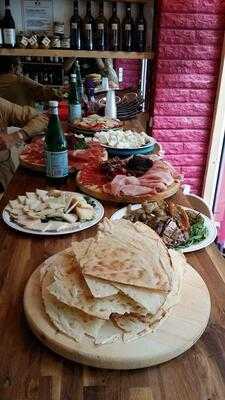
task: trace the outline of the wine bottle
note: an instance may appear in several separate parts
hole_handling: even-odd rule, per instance
[[[15,46],[16,40],[15,27],[15,23],[11,13],[10,6],[10,0],[5,0],[5,15],[2,22],[3,36],[3,41],[4,47],[10,48],[14,48]]]
[[[77,119],[80,119],[82,116],[82,112],[81,105],[79,97],[77,85],[76,74],[71,74],[70,92],[69,94],[68,101],[69,99],[70,117],[70,122],[72,122]]]
[[[105,17],[104,16],[104,4],[103,0],[99,0],[99,14],[95,21],[95,47],[98,51],[99,50],[103,51],[107,49],[107,21]]]
[[[59,184],[63,184],[66,180],[68,175],[68,153],[67,144],[61,124],[58,115],[58,101],[49,101],[50,115],[48,127],[45,139],[46,168],[46,173],[49,183],[55,185]]]
[[[74,3],[74,13],[70,20],[70,28],[71,44],[71,48],[76,50],[80,50],[81,48],[81,17],[79,16],[78,1],[79,0],[75,0]]]
[[[75,69],[77,85],[77,89],[79,97],[80,102],[82,103],[83,98],[84,94],[84,89],[81,75],[79,62],[80,61],[76,60],[75,65]]]
[[[135,50],[139,52],[141,52],[145,51],[146,45],[146,22],[144,16],[144,5],[142,4],[139,5],[138,17],[136,21],[136,28],[135,33],[136,31],[135,40]]]
[[[91,0],[89,0],[87,1],[87,5],[86,14],[84,20],[84,46],[83,44],[84,49],[89,50],[93,50],[93,34],[94,20],[91,13]]]
[[[127,3],[126,8],[126,15],[123,21],[122,26],[123,47],[123,50],[126,51],[132,51],[133,49],[133,36],[134,26],[134,22],[131,15],[131,3]]]
[[[110,19],[109,20],[109,44],[110,50],[114,51],[118,51],[120,48],[120,20],[117,15],[117,3],[113,3],[112,8],[112,15]]]

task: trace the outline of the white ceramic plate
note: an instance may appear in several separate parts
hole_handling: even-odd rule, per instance
[[[89,199],[93,202],[95,211],[95,218],[92,220],[84,222],[78,222],[73,225],[71,225],[71,228],[59,231],[53,230],[46,231],[44,232],[36,230],[34,230],[22,227],[12,220],[11,221],[10,215],[8,211],[4,209],[2,215],[4,221],[7,225],[16,230],[21,232],[26,233],[37,235],[48,236],[56,236],[75,233],[89,228],[95,225],[101,220],[104,215],[104,209],[101,203],[95,199],[87,195],[84,195],[84,197]],[[78,193],[76,193],[80,195],[82,194]]]
[[[204,214],[200,213],[204,220],[205,226],[207,227],[208,233],[207,237],[203,240],[198,243],[192,245],[184,248],[180,248],[179,251],[186,253],[196,251],[204,248],[208,246],[212,243],[213,243],[216,238],[217,234],[217,229],[215,223],[206,216]],[[111,220],[117,220],[121,219],[126,215],[127,211],[127,207],[124,207],[116,212],[111,216]],[[131,206],[131,210],[136,210],[140,208],[141,206],[140,204],[136,204]],[[199,213],[195,210],[190,208],[184,207],[182,207],[186,210],[190,210],[193,212]]]

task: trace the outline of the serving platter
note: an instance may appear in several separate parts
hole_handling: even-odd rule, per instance
[[[89,198],[93,203],[93,204],[95,211],[95,217],[93,220],[82,222],[77,222],[68,229],[66,229],[58,231],[54,230],[42,231],[26,228],[21,226],[15,222],[16,221],[11,220],[9,212],[5,209],[4,209],[2,213],[2,217],[5,223],[10,227],[18,231],[23,233],[41,236],[57,236],[79,232],[89,228],[95,225],[103,218],[104,214],[104,208],[101,203],[96,200],[96,199],[89,197]]]
[[[111,156],[117,156],[128,157],[132,155],[138,155],[142,154],[142,155],[146,154],[155,153],[156,151],[155,146],[156,148],[156,141],[152,138],[151,142],[137,148],[117,148],[102,144],[101,144],[107,151]]]
[[[210,220],[207,216],[193,209],[186,207],[182,207],[186,210],[188,210],[197,214],[200,214],[204,220],[204,223],[208,231],[208,234],[206,238],[198,243],[190,245],[191,246],[185,247],[180,247],[179,250],[183,253],[187,253],[203,249],[211,244],[215,241],[217,234],[217,229],[215,224],[214,221]],[[111,220],[119,220],[123,218],[127,213],[127,207],[124,207],[114,213],[111,217]],[[134,204],[131,206],[131,210],[136,210],[140,208],[140,204]]]
[[[172,196],[179,190],[180,186],[180,182],[175,182],[166,189],[166,190],[155,195],[130,196],[120,195],[122,196],[115,196],[111,194],[105,193],[100,189],[102,188],[95,185],[85,185],[80,182],[80,172],[77,173],[76,179],[76,183],[79,189],[83,192],[93,197],[102,201],[106,201],[118,203],[132,203],[130,204],[142,203],[146,201],[152,202],[161,200],[166,199]]]
[[[156,331],[129,343],[119,342],[97,346],[87,337],[80,343],[57,331],[48,318],[44,310],[42,302],[40,286],[40,270],[43,266],[42,263],[34,272],[31,276],[26,286],[24,294],[24,308],[27,319],[31,329],[41,342],[55,352],[72,361],[99,368],[120,369],[134,369],[147,367],[159,364],[174,358],[188,350],[200,337],[203,333],[207,325],[209,319],[211,306],[209,293],[206,285],[195,269],[188,265],[184,272],[183,284],[180,302],[172,308],[166,319],[162,319],[161,323]],[[70,250],[68,249],[51,257],[44,262],[44,266],[46,267],[56,260],[57,255],[65,254]]]

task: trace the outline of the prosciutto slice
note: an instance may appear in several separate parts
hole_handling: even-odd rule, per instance
[[[124,195],[131,196],[138,196],[148,194],[156,194],[165,191],[167,187],[173,184],[175,180],[177,180],[181,178],[169,163],[159,160],[154,162],[154,165],[142,176],[137,178],[132,176],[118,175],[109,183],[103,187],[103,190],[116,196]]]

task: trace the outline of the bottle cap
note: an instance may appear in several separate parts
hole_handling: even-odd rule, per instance
[[[49,107],[54,108],[58,107],[58,101],[49,101]]]

